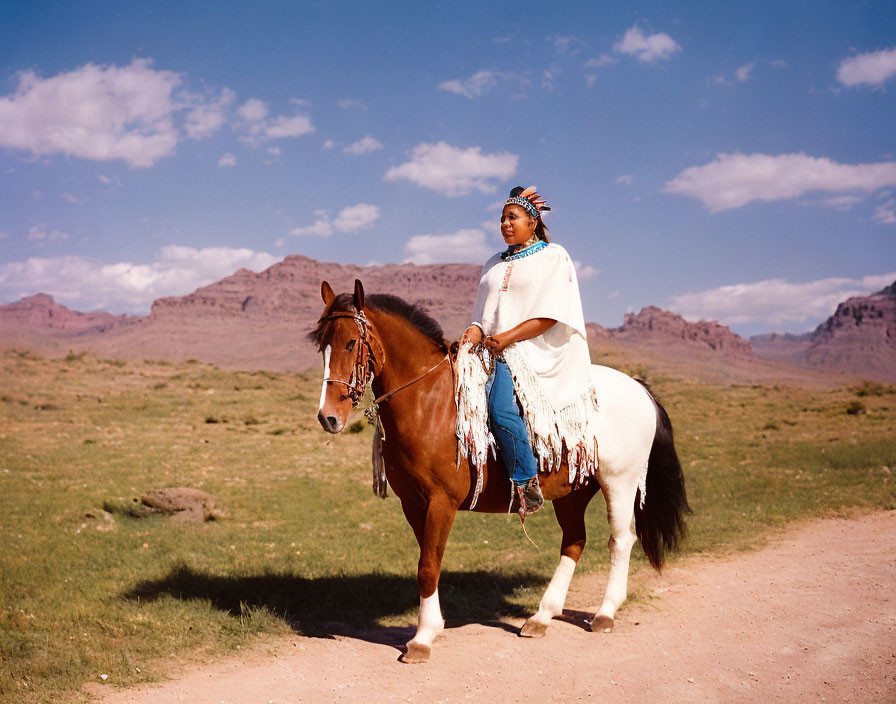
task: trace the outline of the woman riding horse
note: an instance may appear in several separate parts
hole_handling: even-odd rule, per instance
[[[514,411],[514,396],[522,407],[539,462],[540,489],[553,506],[561,530],[560,561],[536,611],[521,628],[520,636],[543,636],[552,619],[561,614],[569,584],[586,542],[585,510],[596,493],[603,492],[609,525],[610,570],[602,602],[589,627],[602,633],[612,629],[614,615],[626,597],[630,551],[637,537],[652,566],[659,568],[684,535],[688,499],[667,413],[644,385],[609,367],[589,366],[574,268],[564,250],[538,234],[540,199],[529,200],[534,192],[512,195],[504,209],[502,230],[512,250],[507,259],[494,258],[486,265],[476,308],[477,326],[465,332],[465,343],[478,341],[503,358],[513,386],[503,379],[505,399],[495,398],[492,405]],[[311,337],[322,352],[324,371],[318,417],[326,432],[339,433],[369,384],[375,396],[382,463],[374,474],[374,491],[384,497],[386,479],[396,495],[420,547],[417,577],[420,602],[417,630],[402,659],[406,662],[426,662],[435,639],[444,628],[438,589],[442,560],[457,511],[507,512],[507,470],[486,452],[460,464],[457,426],[462,417],[456,404],[455,367],[439,324],[415,306],[388,294],[365,295],[362,283],[356,279],[354,293],[335,294],[327,281],[320,286],[324,310]],[[516,458],[516,450],[527,449],[512,436],[512,465],[521,467],[518,482],[532,466],[530,460]],[[539,502],[524,484],[521,506],[535,508]],[[600,390],[600,405],[596,407],[594,389]],[[494,392],[500,370],[490,384]]]
[[[510,511],[518,511],[521,520],[544,505],[537,475],[539,463],[529,439],[533,439],[543,468],[558,469],[566,446],[570,451],[570,476],[579,482],[597,473],[597,446],[593,416],[596,409],[596,395],[590,379],[591,366],[574,263],[562,247],[549,242],[541,213],[550,209],[533,187],[512,189],[501,215],[501,234],[509,248],[489,259],[483,268],[473,313],[474,322],[465,331],[460,342],[485,347],[494,359],[494,369],[488,380],[488,411],[490,427],[500,449],[513,487]]]

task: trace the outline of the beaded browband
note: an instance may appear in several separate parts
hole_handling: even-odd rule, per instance
[[[519,195],[509,197],[505,202],[505,205],[512,204],[517,204],[524,208],[530,216],[537,220],[540,219],[542,212],[550,211],[551,207],[546,204],[544,200],[537,192],[535,186],[530,186],[522,191]]]

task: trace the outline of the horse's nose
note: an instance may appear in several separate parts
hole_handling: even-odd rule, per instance
[[[325,416],[322,410],[318,415],[318,419],[322,426],[327,432],[334,433],[338,433],[342,428],[340,422],[335,416]]]

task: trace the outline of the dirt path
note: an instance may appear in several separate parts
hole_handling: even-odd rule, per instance
[[[622,611],[613,634],[591,634],[575,623],[581,615],[571,610],[566,621],[555,621],[543,640],[517,639],[509,624],[491,623],[449,628],[437,642],[429,665],[408,666],[397,662],[399,644],[409,636],[406,630],[332,639],[291,637],[244,656],[200,667],[160,686],[118,691],[102,688],[102,704],[225,704],[317,702],[565,702],[569,701],[638,702],[896,702],[896,511],[854,519],[818,521],[795,529],[762,550],[724,560],[693,560],[648,579],[654,599]],[[600,598],[604,579],[590,576],[575,580],[566,607],[585,609]]]

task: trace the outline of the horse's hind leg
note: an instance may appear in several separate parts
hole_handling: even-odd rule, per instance
[[[545,635],[546,628],[554,617],[561,615],[570,583],[577,563],[580,558],[586,542],[586,533],[584,517],[588,503],[598,490],[597,482],[593,482],[563,497],[553,501],[555,515],[562,530],[561,555],[560,561],[540,603],[538,612],[529,618],[520,630],[520,637],[540,637]]]
[[[603,489],[606,500],[610,537],[608,542],[610,555],[610,572],[602,604],[589,626],[593,632],[610,632],[614,624],[614,617],[617,610],[627,597],[627,584],[630,556],[636,537],[633,525],[634,503],[638,484],[623,477],[614,480],[606,481]]]
[[[420,557],[418,565],[418,588],[420,596],[417,631],[413,639],[407,643],[407,651],[401,658],[404,663],[422,663],[428,661],[434,639],[442,632],[444,625],[439,603],[438,584],[445,547],[456,512],[445,497],[442,501],[437,498],[430,500],[429,505],[425,508],[402,504],[405,514],[414,531],[420,547]]]

